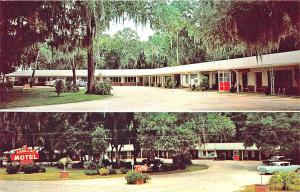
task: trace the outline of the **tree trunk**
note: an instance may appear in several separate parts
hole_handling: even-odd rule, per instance
[[[94,28],[92,25],[93,25],[93,23],[92,21],[94,16],[90,12],[90,16],[88,20],[87,30],[88,42],[88,47],[87,51],[88,55],[88,81],[87,94],[89,94],[93,93],[94,81],[94,75],[95,67],[93,55],[93,34],[95,29]]]
[[[73,86],[76,87],[76,68],[74,60],[75,55],[74,57],[73,55],[72,67],[73,81]]]
[[[179,65],[179,33],[177,30],[177,42],[176,53],[176,57],[177,65]]]
[[[120,165],[120,152],[118,146],[119,145],[115,145],[116,150],[115,155],[117,167],[121,166]]]
[[[34,82],[35,76],[34,78],[35,74],[35,71],[38,65],[38,63],[37,63],[40,52],[40,50],[38,50],[37,57],[36,56],[35,66],[34,66],[32,74],[30,83],[30,87],[33,87],[34,83]]]

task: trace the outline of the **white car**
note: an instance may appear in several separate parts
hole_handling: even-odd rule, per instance
[[[82,79],[81,79],[76,82],[77,86],[82,87],[87,87],[87,82]]]

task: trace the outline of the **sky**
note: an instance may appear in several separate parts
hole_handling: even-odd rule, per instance
[[[132,29],[133,30],[137,31],[138,34],[142,42],[143,41],[147,41],[149,36],[153,35],[154,33],[154,31],[150,28],[150,24],[148,22],[146,26],[138,25],[136,25],[132,19],[125,19],[124,24],[122,23],[124,22],[117,23],[114,21],[112,21],[111,20],[109,29],[104,32],[105,33],[110,35],[111,36],[115,34],[119,31],[122,30],[127,27]]]

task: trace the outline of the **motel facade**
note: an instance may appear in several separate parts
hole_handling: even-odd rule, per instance
[[[210,90],[229,91],[231,86],[235,86],[238,92],[265,92],[267,88],[271,94],[300,95],[300,50],[296,51],[284,52],[264,55],[257,57],[256,56],[208,62],[170,67],[151,69],[111,69],[95,70],[95,79],[99,81],[107,81],[111,82],[113,86],[145,86],[162,87],[169,77],[177,87],[185,88],[183,87],[199,86],[201,79],[205,75],[208,79],[208,85]],[[35,85],[45,85],[47,81],[51,81],[57,79],[63,79],[67,81],[72,81],[72,70],[35,70]],[[4,75],[6,78],[15,81],[15,85],[23,85],[31,81],[32,70],[23,70]],[[87,70],[76,70],[76,75],[77,79],[87,80]]]

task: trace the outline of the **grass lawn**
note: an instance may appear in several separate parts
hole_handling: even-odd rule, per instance
[[[270,185],[269,188],[270,192],[282,192],[281,187],[280,185]],[[239,192],[255,192],[255,185],[249,185],[251,186],[247,186],[242,190]],[[299,192],[300,190],[300,185],[292,185],[290,190],[286,190],[284,191],[293,192]]]
[[[1,103],[0,108],[26,107],[31,106],[49,105],[56,104],[70,103],[93,100],[102,99],[109,97],[111,95],[97,95],[85,94],[86,90],[84,89],[80,89],[80,91],[76,93],[63,93],[58,97],[56,93],[54,88],[34,88],[27,90],[23,90],[23,88],[14,88],[14,89],[7,92],[2,95],[0,95],[1,99]]]
[[[66,180],[59,177],[59,172],[62,170],[55,167],[46,167],[47,172],[43,173],[39,173],[27,174],[22,173],[14,174],[6,174],[5,170],[7,169],[3,168],[0,168],[0,180],[9,180],[30,181],[45,181],[62,180]],[[125,174],[116,174],[107,176],[93,175],[85,175],[85,170],[83,169],[68,169],[70,176],[67,180],[82,180],[89,179],[110,178],[125,177]],[[187,169],[167,172],[152,173],[149,175],[158,175],[165,174],[182,173],[196,171],[197,171],[209,168],[205,165],[192,165],[185,168]]]
[[[15,174],[6,174],[5,170],[7,169],[1,168],[0,169],[0,180],[10,180],[31,181],[43,181],[62,180],[66,180],[59,177],[59,172],[63,170],[53,167],[46,167],[46,172],[42,173],[25,174],[21,173]],[[69,172],[70,177],[68,178],[71,180],[82,180],[89,179],[104,178],[108,178],[125,177],[125,174],[116,174],[107,176],[93,175],[87,176],[89,175],[85,175],[85,170],[83,169],[67,169]]]

